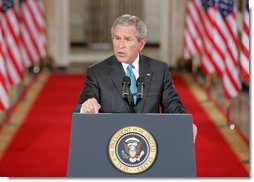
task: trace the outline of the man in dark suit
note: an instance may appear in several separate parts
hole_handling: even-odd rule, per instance
[[[103,61],[88,67],[87,72],[85,85],[81,93],[77,104],[73,112],[90,113],[96,113],[100,112],[109,113],[126,113],[130,112],[145,113],[157,113],[161,112],[166,113],[187,113],[186,108],[184,107],[176,90],[169,72],[167,64],[153,59],[140,54],[146,43],[146,38],[147,32],[146,25],[138,17],[130,15],[123,15],[116,19],[111,29],[112,38],[114,50],[114,55],[108,58]],[[139,102],[133,101],[135,108],[133,111],[128,102],[122,98],[122,80],[127,75],[131,77],[135,76],[131,83],[136,81],[137,78],[142,77],[144,84],[143,98]],[[197,130],[196,126],[193,124],[194,137],[196,136]]]

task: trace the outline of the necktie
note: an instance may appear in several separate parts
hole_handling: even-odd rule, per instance
[[[129,76],[131,80],[131,83],[130,90],[132,94],[137,93],[136,79],[134,74],[132,70],[134,67],[132,64],[129,64],[127,68],[127,76]],[[133,97],[134,101],[134,104],[136,104],[137,96],[138,95],[134,95]]]

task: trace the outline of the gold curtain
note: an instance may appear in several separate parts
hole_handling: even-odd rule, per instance
[[[104,43],[111,42],[111,35],[110,30],[113,23],[115,19],[119,16],[123,14],[130,14],[135,15],[142,19],[143,19],[143,0],[89,0],[88,11],[88,24],[85,31],[86,36],[86,42],[89,43]]]

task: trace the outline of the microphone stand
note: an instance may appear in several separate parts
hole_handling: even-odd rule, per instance
[[[135,94],[130,93],[128,100],[129,100],[129,104],[131,112],[132,113],[136,113],[134,101],[133,96]]]
[[[131,113],[135,113],[137,112],[135,108],[136,108],[138,103],[140,102],[143,97],[143,96],[144,79],[141,77],[140,76],[137,80],[137,93],[133,93],[133,95],[130,91],[130,86],[131,82],[129,77],[127,76],[126,75],[123,79],[122,83],[123,89],[122,98],[128,103]],[[137,100],[135,105],[133,96],[137,96]]]

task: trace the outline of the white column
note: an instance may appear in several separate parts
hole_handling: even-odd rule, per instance
[[[69,54],[69,0],[47,0],[46,5],[47,26],[48,38],[48,53],[53,59],[57,67],[67,67],[69,64],[68,56]]]
[[[184,29],[185,13],[185,9],[186,1],[184,0],[162,0],[161,7],[161,20],[162,18],[161,27],[162,25],[161,30],[160,51],[161,59],[169,64],[169,66],[175,67],[179,59],[182,58],[183,54],[183,33]]]
[[[169,64],[171,62],[169,61],[170,55],[169,42],[170,28],[169,9],[169,5],[171,1],[167,0],[160,0],[161,10],[161,31],[160,36],[161,34],[160,41],[160,59],[165,62]]]

